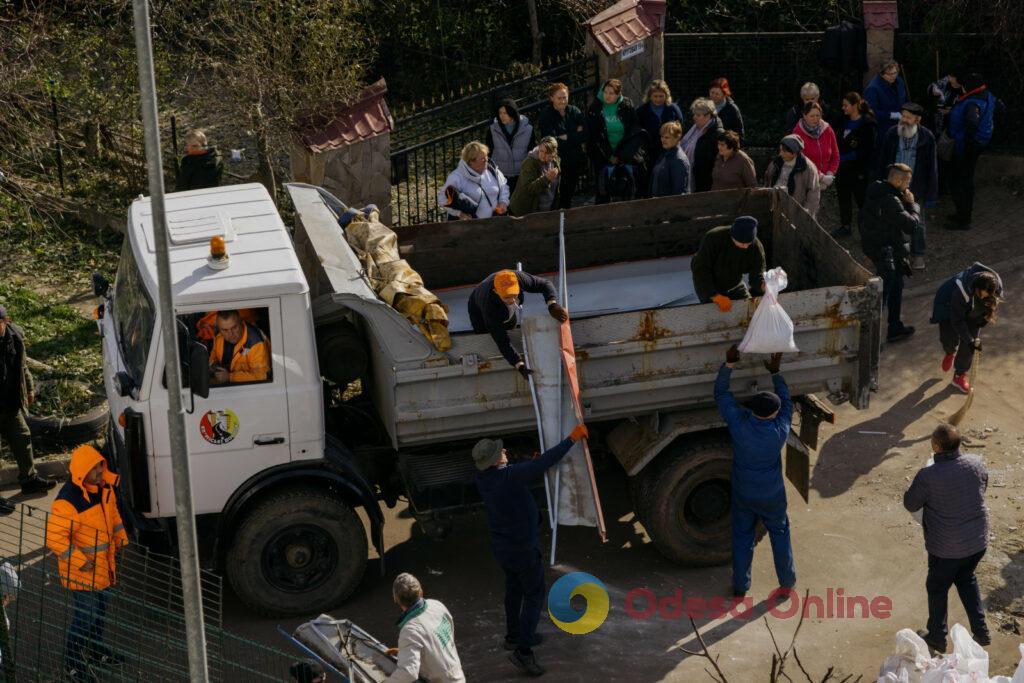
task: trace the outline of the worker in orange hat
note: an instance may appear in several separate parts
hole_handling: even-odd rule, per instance
[[[123,657],[104,643],[103,637],[109,588],[116,583],[116,552],[129,544],[129,540],[118,510],[114,489],[119,484],[119,477],[108,470],[105,458],[93,447],[84,444],[73,451],[69,467],[70,477],[58,494],[52,506],[46,529],[46,545],[57,557],[58,571],[62,585],[71,592],[75,615],[68,631],[65,649],[66,678],[73,681],[97,681],[90,671],[94,668],[107,668],[123,662]]]
[[[532,373],[512,344],[507,330],[514,329],[518,321],[517,312],[524,302],[524,292],[543,294],[551,316],[560,322],[568,321],[568,311],[558,303],[554,286],[549,280],[519,271],[503,270],[492,274],[483,280],[470,295],[468,309],[474,333],[490,333],[504,358],[526,378]]]

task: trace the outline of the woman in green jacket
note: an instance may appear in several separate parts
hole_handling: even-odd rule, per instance
[[[560,183],[560,166],[558,154],[559,147],[556,138],[548,136],[542,139],[535,148],[531,150],[521,166],[519,180],[510,202],[510,213],[516,217],[540,211],[547,211],[558,208],[557,196]]]
[[[556,208],[566,209],[571,208],[573,199],[586,157],[583,146],[587,139],[586,120],[582,111],[576,106],[569,104],[570,89],[563,83],[554,83],[547,90],[550,105],[541,112],[538,119],[538,127],[541,137],[553,137],[558,141],[559,155],[561,163],[559,187]]]

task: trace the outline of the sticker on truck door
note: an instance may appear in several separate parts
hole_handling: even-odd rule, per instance
[[[221,445],[231,442],[238,433],[240,425],[237,415],[231,409],[211,411],[204,414],[200,422],[200,433],[205,440],[215,445]]]

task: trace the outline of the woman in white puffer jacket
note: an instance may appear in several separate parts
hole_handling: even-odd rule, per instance
[[[455,170],[449,175],[437,195],[440,206],[444,208],[450,220],[468,220],[506,214],[510,195],[506,178],[498,168],[488,161],[489,148],[476,140],[463,147],[459,164]]]

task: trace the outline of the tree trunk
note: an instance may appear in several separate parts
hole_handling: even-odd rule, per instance
[[[259,182],[265,186],[275,204],[277,204],[277,187],[273,164],[270,151],[269,136],[267,125],[261,106],[258,104],[253,107],[252,114],[253,126],[256,139]]]
[[[540,67],[542,56],[542,47],[541,42],[542,38],[542,34],[540,30],[536,4],[536,0],[526,0],[529,17],[530,28],[532,40],[532,62]]]
[[[87,120],[83,127],[84,151],[87,158],[95,160],[100,158],[102,148],[100,138],[100,126],[95,120]]]

